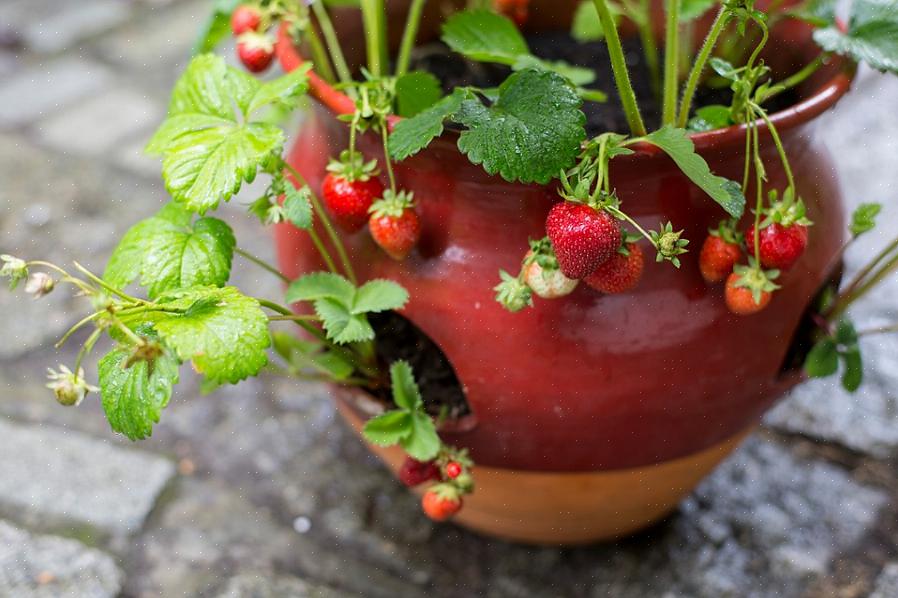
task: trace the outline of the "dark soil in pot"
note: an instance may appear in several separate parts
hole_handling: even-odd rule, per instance
[[[586,87],[598,89],[608,94],[608,99],[605,103],[584,102],[583,109],[587,119],[586,128],[589,135],[594,136],[608,131],[624,133],[628,132],[627,122],[616,93],[607,47],[604,42],[579,42],[562,30],[527,35],[526,39],[534,55],[552,61],[564,61],[573,65],[593,69],[596,75],[595,82]],[[511,72],[507,66],[474,62],[450,51],[446,45],[438,42],[418,48],[413,57],[413,68],[430,72],[441,80],[445,92],[450,92],[454,87],[470,85],[486,89],[498,86]],[[636,36],[622,39],[633,86],[646,124],[651,130],[661,124],[661,103],[652,89],[649,72],[640,41]],[[725,85],[716,89],[702,85],[696,94],[695,107],[701,107],[714,104],[730,105],[732,91]],[[799,97],[790,90],[771,99],[765,106],[772,113],[796,104]],[[663,65],[663,55],[659,55],[659,60]]]

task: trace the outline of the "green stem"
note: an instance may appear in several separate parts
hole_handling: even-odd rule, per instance
[[[898,237],[891,242],[860,270],[842,292],[841,295],[847,295],[854,291],[869,274],[884,260],[895,250],[898,249]]]
[[[324,6],[322,0],[317,0],[312,3],[312,7],[321,29],[341,83],[348,84],[352,82],[352,75],[344,56],[332,22],[326,8]]]
[[[355,285],[357,283],[357,279],[343,244],[336,232],[331,222],[329,217],[321,204],[316,194],[310,190],[309,195],[314,210],[325,229],[327,234],[337,251],[345,272],[350,281]],[[308,183],[302,175],[291,165],[285,161],[284,166],[292,175],[300,185],[308,187]],[[316,237],[313,227],[308,230],[314,241]]]
[[[665,61],[662,106],[662,122],[665,126],[675,124],[677,113],[677,102],[679,46],[679,12],[680,0],[667,0],[666,9]]]
[[[313,25],[310,23],[305,32],[308,40],[312,55],[315,69],[327,82],[332,83],[336,82],[336,76],[322,41]]]
[[[52,263],[40,260],[26,261],[26,268],[37,267],[41,267],[49,269],[56,272],[62,276],[61,281],[72,284],[80,289],[85,295],[92,295],[96,290],[84,281],[73,276],[62,268]]]
[[[86,268],[76,261],[73,263],[76,269],[89,278],[93,282],[109,292],[131,303],[142,304],[147,304],[146,301],[130,296],[118,289],[115,289],[100,278],[95,275]]]
[[[870,279],[854,291],[847,299],[841,309],[840,313],[844,312],[850,304],[860,299],[881,282],[885,278],[892,274],[898,266],[898,253],[889,259]]]
[[[767,126],[776,147],[786,175],[789,187],[795,193],[795,183],[793,173],[787,155],[780,137],[776,128],[766,113],[766,111],[756,104],[750,101],[749,106],[758,116],[760,116]]]
[[[759,150],[759,137],[758,130],[752,119],[752,123],[750,127],[752,131],[752,138],[755,167],[756,202],[753,227],[754,256],[756,261],[760,268],[760,224],[763,207],[763,184],[764,172]]]
[[[641,17],[636,23],[647,66],[649,72],[651,89],[657,98],[660,94],[661,80],[659,65],[658,51],[652,26],[652,21],[651,0],[640,0],[640,7]]]
[[[388,147],[388,126],[385,122],[381,122],[381,131],[382,143],[384,154],[384,159],[385,163],[391,190],[394,195],[396,194],[396,183]]]
[[[758,58],[761,52],[766,45],[769,38],[769,31],[767,25],[761,19],[754,18],[754,20],[762,30],[762,38],[750,56],[745,66],[746,71],[751,69]]]
[[[326,247],[313,227],[309,227],[308,233],[316,249],[324,261],[326,266],[330,272],[337,274],[338,270],[334,261]]]
[[[406,73],[410,62],[410,57],[417,35],[420,23],[424,5],[427,0],[412,0],[407,19],[398,56],[395,74],[398,78]]]
[[[870,329],[859,331],[858,334],[859,337],[879,334],[883,334],[894,333],[898,332],[898,324],[894,325]]]
[[[387,52],[387,36],[385,14],[385,0],[360,0],[366,40],[369,72],[376,78],[383,76],[386,71],[388,61]]]
[[[84,357],[90,353],[101,334],[102,330],[98,328],[93,331],[79,351],[76,358],[74,372],[77,377]]]
[[[113,320],[116,327],[128,338],[136,345],[141,346],[146,342],[123,323],[123,322],[116,318]]]
[[[105,310],[101,310],[93,313],[83,318],[71,327],[60,339],[54,346],[59,350],[71,336],[73,334],[83,326],[92,321],[101,315],[108,312]]]
[[[767,101],[771,98],[786,90],[796,86],[802,83],[812,75],[825,63],[830,54],[824,52],[797,72],[780,82],[770,87],[762,97],[758,97],[756,101],[760,104]]]
[[[285,315],[269,316],[269,321],[292,321],[296,322],[301,321],[312,321],[317,322],[321,319],[314,315],[308,315],[294,314],[292,315]]]
[[[238,247],[236,247],[234,251],[243,258],[255,264],[265,270],[271,273],[282,280],[284,282],[290,282],[290,279],[288,278],[276,268],[263,260]]]
[[[635,94],[630,80],[625,57],[618,32],[607,4],[607,0],[593,0],[596,9],[605,34],[615,81],[631,133],[636,136],[642,136],[646,134],[646,130],[639,109]]]
[[[628,215],[619,209],[608,205],[605,209],[615,216],[628,222],[657,249],[656,245],[650,234]]]
[[[721,34],[725,27],[728,20],[728,9],[723,5],[718,12],[688,76],[681,102],[677,125],[682,128],[687,124],[692,104],[702,73]]]

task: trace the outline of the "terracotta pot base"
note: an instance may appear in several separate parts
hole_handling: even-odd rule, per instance
[[[545,545],[565,545],[584,544],[623,537],[649,526],[670,514],[691,490],[743,441],[753,427],[703,451],[681,458],[643,467],[583,473],[547,473],[476,466],[475,472],[476,491],[465,499],[465,506],[453,521],[469,529],[495,537],[513,541]],[[369,445],[372,450],[396,473],[404,458],[404,453],[397,447],[385,448]],[[339,400],[338,409],[357,432],[361,430],[363,420]]]

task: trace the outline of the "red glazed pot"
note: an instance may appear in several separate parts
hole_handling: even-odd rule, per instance
[[[831,157],[814,138],[815,118],[834,105],[850,86],[851,66],[834,62],[808,84],[800,104],[772,116],[790,156],[799,191],[813,222],[808,248],[798,264],[778,281],[783,285],[766,311],[751,317],[732,316],[724,305],[722,285],[705,285],[698,268],[698,250],[706,233],[726,215],[661,153],[648,146],[612,162],[611,179],[628,213],[647,229],[671,220],[692,242],[680,269],[648,260],[642,282],[632,293],[605,297],[582,285],[570,297],[555,301],[536,300],[535,307],[516,314],[507,313],[493,299],[499,269],[516,271],[529,239],[543,237],[546,213],[558,198],[554,183],[546,186],[509,183],[471,164],[455,147],[455,134],[448,132],[417,155],[395,166],[400,187],[414,192],[424,231],[418,250],[401,264],[384,255],[365,232],[343,237],[360,278],[390,277],[407,288],[412,299],[402,313],[432,338],[446,354],[462,384],[473,415],[442,434],[446,442],[469,449],[477,465],[478,488],[464,511],[473,527],[510,538],[553,543],[581,542],[625,534],[663,516],[719,461],[801,375],[783,366],[806,307],[833,270],[845,228],[842,200]],[[314,108],[303,126],[288,159],[318,191],[329,159],[348,145],[347,127],[335,115],[353,110],[350,100],[319,79],[313,77]],[[692,136],[698,150],[717,174],[741,181],[745,128],[737,126]],[[306,235],[284,224],[277,229],[278,253],[284,272],[291,277],[322,267]],[[792,24],[777,31],[772,42],[778,60],[799,67],[815,54],[808,30]],[[772,188],[785,188],[785,178],[766,127],[760,122],[762,152]],[[509,503],[519,503],[524,492],[548,513],[507,513]],[[294,69],[302,60],[285,38],[277,47],[284,69]],[[577,505],[556,506],[556,496],[581,489],[588,493]],[[363,138],[360,146],[367,155],[381,159],[378,138]],[[350,399],[344,411],[356,426],[364,415]],[[537,530],[524,529],[518,522],[543,516],[548,522]],[[477,513],[478,493],[490,502]],[[485,488],[488,479],[496,479],[504,488]],[[643,496],[653,484],[667,491]],[[517,486],[511,480],[515,471],[527,482]],[[635,512],[621,510],[639,501]]]

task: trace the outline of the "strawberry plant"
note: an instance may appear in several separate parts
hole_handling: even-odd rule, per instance
[[[656,273],[650,259],[678,268],[690,257],[689,222],[659,222],[649,228],[614,184],[622,157],[659,153],[712,204],[722,222],[704,239],[697,265],[707,285],[724,284],[718,295],[734,315],[748,316],[764,310],[795,274],[815,233],[796,182],[788,151],[769,112],[772,100],[801,85],[838,55],[898,73],[898,7],[890,0],[853,0],[847,26],[839,27],[832,0],[807,0],[758,10],[752,0],[668,0],[660,14],[645,0],[588,0],[577,8],[572,33],[577,40],[602,40],[607,50],[614,87],[597,78],[594,66],[538,57],[519,28],[530,16],[528,0],[477,2],[444,18],[440,35],[449,53],[499,69],[504,78],[493,85],[465,84],[446,90],[435,74],[415,67],[413,57],[426,2],[411,0],[396,57],[389,54],[385,0],[358,1],[364,25],[366,65],[352,65],[343,53],[330,1],[218,0],[190,63],[173,88],[167,115],[145,149],[162,160],[162,176],[172,202],[126,231],[102,273],[5,255],[0,273],[37,298],[67,284],[86,300],[89,312],[60,339],[62,345],[83,327],[90,330],[73,366],[51,371],[49,385],[62,405],[76,405],[97,391],[112,429],[134,440],[148,437],[172,398],[184,362],[204,377],[206,390],[271,371],[388,394],[362,433],[374,445],[398,447],[408,455],[399,475],[408,486],[430,483],[421,505],[431,518],[442,521],[457,512],[473,486],[471,461],[463,447],[447,446],[437,433],[450,415],[429,413],[409,362],[379,358],[375,315],[403,309],[413,297],[393,279],[358,277],[350,239],[368,238],[402,270],[428,235],[421,206],[442,190],[404,188],[395,163],[411,160],[451,128],[458,151],[487,174],[512,182],[543,186],[556,196],[535,239],[520,238],[521,258],[500,271],[494,298],[510,312],[539,308],[539,301],[568,301],[585,293],[626,295]],[[804,367],[810,376],[830,375],[843,368],[843,384],[853,391],[861,382],[859,337],[895,328],[856,331],[845,312],[898,267],[898,241],[893,241],[841,289],[829,289],[815,308],[816,337]],[[320,79],[343,92],[349,105],[339,117],[348,140],[331,158],[321,185],[312,185],[284,157],[285,136],[279,117],[298,108],[312,81]],[[306,235],[324,267],[293,280],[242,248],[228,224],[210,214],[260,176],[268,185],[248,211],[265,224],[289,224]],[[789,20],[810,23],[820,54],[784,77],[763,61],[773,25]],[[697,150],[691,134],[733,126],[744,129],[741,181],[719,176]],[[619,32],[625,19],[635,26],[660,117],[657,123],[643,117]],[[235,255],[279,278],[287,286],[283,303],[229,285]],[[629,131],[587,131],[586,106],[617,101]],[[248,74],[269,70],[280,43],[302,46],[310,59],[287,74],[262,81]],[[879,206],[867,203],[853,216],[852,240],[871,229]],[[230,33],[244,69],[233,68],[211,51]],[[769,135],[785,185],[771,186],[762,148]],[[89,382],[82,361],[105,340],[109,347],[99,361],[96,383]],[[694,50],[689,42],[700,15],[715,13],[702,44]],[[701,90],[724,89],[728,104],[697,104]],[[297,335],[270,330],[275,321],[295,324]],[[489,290],[496,281],[476,280],[469,283]],[[653,37],[662,17],[663,41]],[[374,155],[362,140],[377,142]]]

